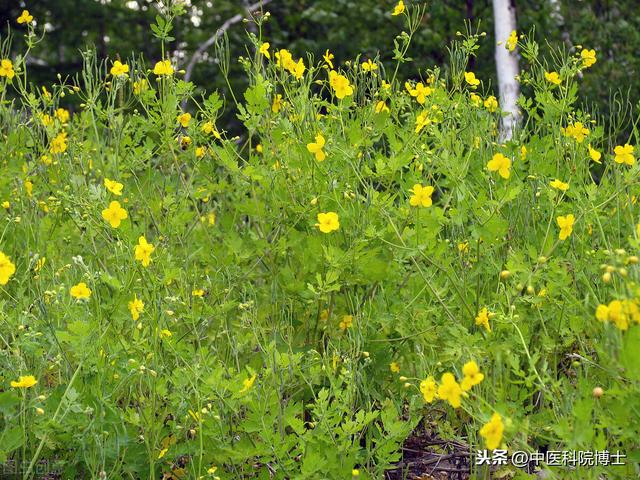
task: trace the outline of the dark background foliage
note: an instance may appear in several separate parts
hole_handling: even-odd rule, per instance
[[[20,47],[24,27],[15,22],[22,9],[27,7],[38,22],[38,28],[46,27],[47,39],[34,50],[30,67],[32,80],[46,84],[55,81],[56,74],[73,75],[81,68],[81,51],[95,45],[99,57],[122,58],[142,54],[149,64],[160,57],[160,44],[150,33],[149,25],[157,13],[156,2],[145,0],[34,0],[30,1],[0,0],[0,35],[5,38],[10,28],[14,33],[13,52]],[[534,33],[547,55],[581,45],[598,50],[598,62],[582,80],[582,103],[608,116],[609,109],[621,109],[611,98],[618,92],[635,104],[640,97],[636,78],[640,69],[640,58],[636,53],[640,43],[640,5],[638,0],[515,0],[517,5],[518,31]],[[359,54],[388,60],[392,57],[393,38],[403,30],[402,20],[389,14],[396,0],[273,0],[265,9],[273,15],[262,33],[274,48],[290,48],[298,57],[310,51],[317,59],[327,48],[333,52],[338,62],[353,59]],[[427,14],[409,52],[415,63],[403,66],[403,76],[415,76],[436,64],[446,69],[447,47],[458,31],[465,31],[467,21],[487,34],[470,69],[474,69],[479,77],[495,86],[493,22],[491,0],[440,0],[427,3]],[[194,50],[208,38],[229,18],[243,11],[253,1],[211,0],[189,0],[186,14],[176,20],[172,53],[180,66],[186,65]],[[195,68],[191,81],[204,90],[218,89],[225,94],[226,87],[212,55],[207,55]],[[232,60],[246,54],[246,31],[256,27],[252,24],[240,22],[228,29]],[[234,89],[243,90],[245,80],[238,62],[232,61],[231,84]],[[423,3],[406,0],[406,4]]]

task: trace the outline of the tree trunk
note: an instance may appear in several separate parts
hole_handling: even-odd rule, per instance
[[[500,130],[501,141],[509,141],[520,120],[520,112],[516,103],[519,95],[519,85],[515,77],[519,74],[518,58],[516,51],[511,52],[504,46],[512,31],[516,29],[515,0],[493,0],[494,21],[495,25],[496,49],[495,56],[501,109],[505,114],[502,119]]]

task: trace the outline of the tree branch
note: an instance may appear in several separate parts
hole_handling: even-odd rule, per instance
[[[214,34],[199,46],[190,59],[185,70],[184,80],[188,82],[190,79],[194,68],[202,56],[216,41],[224,33],[233,25],[243,20],[245,14],[250,14],[268,4],[273,0],[262,0],[247,7],[245,13],[240,13],[233,16],[226,20]]]

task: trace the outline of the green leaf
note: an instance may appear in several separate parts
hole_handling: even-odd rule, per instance
[[[9,416],[15,413],[16,407],[20,404],[21,398],[17,392],[13,390],[7,390],[7,391],[0,393],[0,412],[5,416]]]

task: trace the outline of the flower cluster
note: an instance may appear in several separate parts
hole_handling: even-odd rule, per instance
[[[285,49],[281,49],[275,53],[276,61],[276,65],[286,70],[298,80],[301,79],[306,69],[306,67],[302,58],[298,59],[298,62],[294,61],[292,53]],[[264,50],[262,53],[264,54]]]
[[[598,305],[595,314],[596,318],[602,322],[611,322],[620,330],[624,331],[628,329],[631,323],[640,324],[640,308],[637,300],[633,299],[626,299],[624,300],[613,300],[608,305],[602,304]]]
[[[476,385],[480,384],[484,379],[484,374],[480,372],[479,367],[475,361],[469,361],[463,365],[463,379],[459,384],[453,374],[449,372],[444,373],[439,384],[430,376],[421,382],[419,387],[425,402],[431,403],[436,399],[446,401],[454,408],[459,408],[461,405],[461,398]]]

